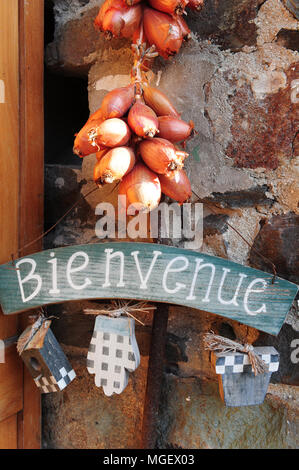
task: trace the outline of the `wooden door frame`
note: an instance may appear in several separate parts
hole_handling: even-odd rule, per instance
[[[44,50],[44,0],[0,0],[0,16],[2,14],[0,54],[0,79],[4,85],[5,98],[0,105],[0,125],[2,129],[0,148],[0,197],[0,226],[0,262],[6,262],[11,259],[11,255],[22,256],[42,249],[42,243],[38,242],[26,249],[22,248],[43,233],[44,179],[44,98],[43,94]],[[15,343],[5,349],[7,361],[6,365],[0,364],[0,376],[8,378],[9,386],[5,387],[0,382],[0,403],[1,401],[1,385],[5,389],[2,395],[4,406],[0,428],[0,448],[36,449],[41,447],[41,407],[40,392],[16,352]],[[24,329],[28,322],[28,313],[7,318],[0,312],[0,339],[14,338]],[[8,397],[10,392],[15,394],[10,403]],[[11,408],[7,407],[8,402]]]

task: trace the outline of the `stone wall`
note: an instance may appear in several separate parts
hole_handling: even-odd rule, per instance
[[[195,193],[208,204],[204,208],[204,239],[201,251],[271,272],[271,266],[243,241],[228,224],[232,225],[265,256],[275,263],[279,276],[299,283],[299,182],[298,98],[294,86],[299,68],[299,41],[298,22],[280,0],[207,0],[201,14],[188,14],[187,21],[193,31],[192,38],[171,61],[157,59],[149,79],[172,99],[184,119],[194,121],[197,134],[186,146],[191,155],[185,165]],[[292,341],[299,338],[299,314],[296,302],[278,336],[274,337],[221,317],[180,307],[170,309],[167,340],[167,363],[165,367],[163,392],[160,401],[158,448],[294,448],[299,446],[299,365],[291,361]],[[87,373],[85,361],[95,318],[82,314],[86,306],[96,308],[97,302],[79,302],[55,307],[53,311],[59,318],[55,324],[55,331],[79,377],[61,394],[49,395],[43,400],[44,423],[44,447],[60,448],[134,448],[139,447],[151,331],[152,315],[147,313],[142,319],[144,326],[137,326],[137,339],[141,352],[141,366],[131,377],[126,392],[108,399],[94,384],[94,378]],[[132,60],[129,45],[125,40],[106,41],[92,27],[101,0],[53,0],[56,24],[54,41],[46,47],[46,61],[49,72],[88,78],[89,108],[92,113],[100,106],[103,96],[112,89],[129,83]],[[216,376],[209,361],[209,353],[202,348],[202,335],[211,329],[225,336],[248,341],[256,345],[274,345],[281,355],[280,370],[274,374],[265,402],[261,406],[232,409],[224,407],[219,397]],[[48,164],[46,168],[46,213],[48,225],[55,222],[81,194],[92,188],[92,170],[96,156],[86,157],[79,168],[78,157],[74,156],[74,164],[68,166]],[[102,200],[115,202],[116,192],[109,186],[92,195],[47,237],[45,247],[95,242],[95,206]]]

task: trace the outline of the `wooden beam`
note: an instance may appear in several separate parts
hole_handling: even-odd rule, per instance
[[[20,252],[24,255],[42,249],[42,242],[37,243],[25,249],[23,247],[39,236],[43,231],[43,192],[44,170],[44,100],[43,96],[44,44],[44,0],[19,0],[20,50],[20,173],[20,204],[19,219],[20,223],[19,242]],[[22,435],[19,439],[19,446],[28,449],[40,448],[41,442],[41,407],[40,392],[26,368],[24,368],[24,376],[23,389],[24,397],[23,412],[20,418],[23,424]],[[27,324],[27,315],[22,317],[22,327],[25,328]]]
[[[0,371],[0,422],[17,413],[23,408],[23,395],[22,391],[23,377],[23,365],[17,353],[15,345],[12,345],[5,350],[5,362],[1,364]]]
[[[0,0],[0,81],[1,85],[0,118],[1,137],[0,142],[0,224],[0,263],[10,261],[11,254],[17,254],[19,226],[18,221],[19,197],[19,82],[19,58],[18,35],[18,0]],[[4,339],[14,335],[17,330],[17,318],[8,319],[0,313],[0,339]]]
[[[18,433],[17,420],[17,415],[13,415],[0,423],[0,449],[13,449],[13,450],[17,448]]]

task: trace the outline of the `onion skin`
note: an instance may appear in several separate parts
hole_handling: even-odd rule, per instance
[[[94,139],[96,143],[101,150],[104,147],[116,147],[126,145],[131,137],[131,133],[129,128],[126,123],[122,120],[118,118],[112,118],[104,121],[99,125],[95,128]]]
[[[102,118],[98,119],[89,119],[77,135],[75,139],[73,150],[74,153],[81,157],[85,157],[86,156],[96,152],[98,150],[97,146],[90,138],[90,133],[93,133],[96,128],[103,122]]]
[[[149,0],[149,4],[155,9],[159,11],[173,15],[179,15],[183,14],[184,11],[186,6],[187,5],[189,0]]]
[[[180,27],[182,34],[184,42],[185,41],[189,40],[191,38],[191,34],[190,36],[191,31],[188,26],[186,22],[182,17],[183,16],[178,16],[177,15],[176,20]]]
[[[148,86],[144,86],[143,91],[143,95],[145,102],[149,107],[153,109],[158,116],[163,116],[167,115],[177,117],[181,117],[177,111],[165,94],[158,89],[153,87]]]
[[[176,54],[179,50],[182,44],[183,38],[182,32],[180,27],[176,20],[169,15],[150,8],[145,8],[143,20],[145,33],[150,45],[155,45],[157,50],[162,57],[166,59]]]
[[[166,174],[169,172],[182,168],[184,160],[189,156],[186,152],[180,151],[176,149],[172,143],[165,139],[161,138],[153,138],[151,139],[147,139],[141,142],[139,147],[142,159],[147,165],[150,169],[159,174]]]
[[[139,27],[142,16],[142,8],[139,3],[129,7],[123,0],[106,0],[102,6],[94,23],[96,29],[104,32],[107,39],[111,39],[113,37],[118,37],[131,38],[135,30]]]
[[[150,211],[156,208],[159,204],[161,197],[161,185],[158,176],[142,163],[138,163],[122,180],[119,186],[119,195],[125,195],[127,208],[131,205],[138,211]]]
[[[184,141],[190,137],[192,133],[194,127],[192,122],[188,123],[180,119],[170,116],[161,116],[158,118],[159,122],[159,137],[163,138],[170,141],[174,143]]]
[[[101,185],[105,183],[113,183],[114,181],[122,179],[126,174],[132,170],[134,166],[136,161],[134,152],[132,148],[126,147],[117,147],[112,149],[105,153],[100,160],[96,165],[94,169],[94,180],[97,184]]]
[[[183,169],[181,169],[170,173],[166,175],[159,175],[160,185],[161,183],[161,189],[162,193],[175,200],[180,204],[184,203],[190,198],[192,194],[191,185],[188,177]]]
[[[155,113],[151,108],[137,100],[130,110],[128,117],[128,123],[133,132],[140,137],[154,137],[157,132],[159,132],[159,125],[158,118]]]
[[[187,6],[192,10],[201,11],[202,7],[203,9],[204,0],[189,0],[189,2]]]
[[[101,112],[104,119],[117,118],[124,116],[132,105],[134,101],[134,85],[130,85],[126,87],[117,88],[108,93],[104,98],[102,102],[101,108]]]
[[[143,0],[126,0],[126,4],[129,6],[132,6],[137,4],[141,2]]]
[[[109,148],[105,148],[97,152],[96,153],[96,157],[99,162],[103,157],[110,149]]]

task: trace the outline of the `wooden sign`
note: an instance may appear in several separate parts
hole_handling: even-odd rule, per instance
[[[189,250],[156,244],[115,242],[72,246],[45,251],[22,258],[15,262],[15,267],[10,263],[0,266],[0,301],[4,314],[16,313],[39,306],[80,299],[134,299],[177,304],[221,315],[274,335],[278,334],[298,290],[297,285],[277,277],[272,285],[272,275],[220,258]]]

